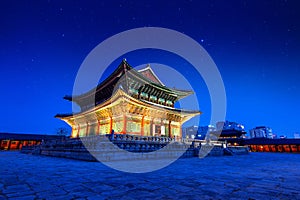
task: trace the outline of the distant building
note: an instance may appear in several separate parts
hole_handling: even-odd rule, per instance
[[[246,137],[246,133],[244,129],[244,125],[241,124],[236,122],[225,121],[222,122],[217,122],[216,125],[216,130],[211,132],[209,136],[205,136],[208,138],[214,140],[217,138],[217,140],[221,141],[225,141],[229,144],[234,145],[238,145],[242,139]]]
[[[254,128],[249,131],[250,133],[250,137],[253,138],[269,138],[273,139],[275,136],[273,133],[271,128],[269,127],[263,126],[259,126]]]
[[[42,141],[51,140],[63,139],[66,137],[62,135],[56,135],[36,134],[31,134],[11,133],[0,133],[0,150],[18,150],[22,148],[22,146],[31,146],[40,144]]]
[[[209,125],[207,126],[192,126],[184,128],[183,129],[183,137],[185,138],[189,138],[204,139],[207,133],[210,132],[215,131],[216,129],[213,125]]]
[[[213,125],[209,125],[207,126],[200,126],[198,129],[198,135],[197,133],[196,138],[200,139],[204,139],[206,137],[207,133],[209,133],[217,130],[216,129]]]
[[[194,138],[197,134],[198,130],[198,126],[191,126],[189,127],[183,127],[182,130],[182,137],[185,138]]]
[[[244,125],[241,124],[236,122],[231,122],[226,120],[225,122],[217,122],[216,126],[217,130],[231,130],[244,131]]]
[[[197,127],[199,126],[192,126],[184,128],[183,129],[182,131],[184,138],[200,139],[202,140],[206,139],[211,140],[221,140],[226,141],[231,144],[231,143],[236,145],[238,141],[246,137],[246,133],[244,129],[244,125],[240,124],[241,123],[226,121],[221,121],[223,122],[218,122],[216,123],[216,127],[212,125]]]

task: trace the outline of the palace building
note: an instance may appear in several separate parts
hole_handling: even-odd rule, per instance
[[[18,133],[8,133],[0,132],[0,150],[18,150],[22,149],[23,146],[31,146],[38,145],[42,143],[42,141],[55,140],[64,140],[65,138],[66,137],[62,135],[58,135],[38,134]]]
[[[161,136],[182,138],[181,125],[188,120],[202,112],[198,111],[194,111],[179,109],[174,107],[175,102],[189,95],[193,94],[193,91],[187,90],[172,89],[165,86],[158,78],[149,65],[145,68],[138,71],[129,65],[124,59],[111,75],[109,76],[95,88],[83,94],[76,96],[65,96],[64,99],[74,102],[80,106],[81,110],[79,113],[69,114],[57,114],[56,117],[68,123],[72,128],[71,136],[74,138],[114,133],[121,134],[126,134],[148,136]]]

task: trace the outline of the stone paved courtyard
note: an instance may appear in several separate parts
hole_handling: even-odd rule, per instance
[[[0,169],[1,173],[0,182],[0,199],[300,199],[300,154],[260,153],[252,153],[248,155],[241,156],[221,157],[207,157],[203,159],[195,158],[181,159],[163,169],[153,172],[141,174],[132,174],[117,171],[107,167],[100,163],[41,156],[28,155],[17,152],[2,152],[0,154]]]

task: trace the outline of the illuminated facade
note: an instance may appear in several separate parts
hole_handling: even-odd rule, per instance
[[[42,141],[53,140],[61,140],[65,138],[65,136],[40,134],[28,134],[8,133],[1,133],[0,131],[0,150],[19,150],[24,146],[32,146],[40,144]]]
[[[68,115],[64,114],[55,116],[67,123],[72,127],[72,137],[82,137],[112,133],[140,135],[145,136],[151,136],[182,137],[181,126],[184,122],[197,115],[202,113],[199,111],[190,111],[179,109],[174,107],[175,102],[193,93],[192,91],[185,90],[171,89],[165,86],[158,78],[149,66],[139,71],[133,69],[124,59],[114,72],[94,89],[78,96],[66,96],[65,99],[75,102],[80,106],[81,110],[79,113]]]
[[[259,126],[254,128],[249,131],[250,133],[250,138],[269,138],[273,139],[274,137],[272,130],[270,127],[263,126]]]

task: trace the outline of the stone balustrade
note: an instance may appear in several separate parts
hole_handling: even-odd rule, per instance
[[[46,141],[39,145],[34,147],[34,149],[29,149],[24,147],[23,153],[29,153],[52,156],[69,158],[92,161],[96,161],[95,157],[110,161],[119,160],[128,160],[128,155],[126,152],[140,153],[134,157],[130,156],[130,159],[134,158],[151,159],[175,158],[180,157],[191,157],[198,156],[199,153],[205,153],[206,151],[210,151],[209,155],[215,156],[218,155],[223,155],[223,148],[222,143],[218,142],[208,144],[204,141],[196,140],[190,141],[186,140],[176,141],[172,138],[164,137],[155,137],[120,134],[111,134],[107,135],[102,135],[68,139],[62,140],[52,140]],[[163,151],[158,152],[156,151],[163,149]],[[153,152],[152,155],[148,153]],[[201,147],[203,151],[200,151]],[[124,150],[126,151],[119,151]]]

